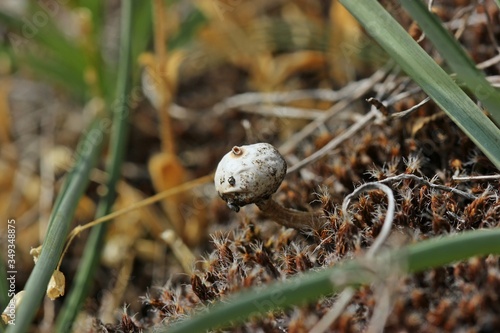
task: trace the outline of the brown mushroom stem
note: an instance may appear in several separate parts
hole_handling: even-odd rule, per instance
[[[287,208],[284,207],[271,198],[256,203],[256,204],[262,212],[264,216],[288,228],[303,229],[318,228],[321,222],[321,218],[324,216],[322,212],[305,212]]]

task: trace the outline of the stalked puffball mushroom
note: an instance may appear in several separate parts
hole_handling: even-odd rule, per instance
[[[215,187],[220,197],[227,203],[228,207],[237,212],[243,206],[254,203],[258,206],[265,216],[285,226],[300,229],[317,226],[319,220],[322,215],[318,213],[303,212],[285,208],[272,199],[272,195],[277,191],[286,174],[287,166],[283,157],[275,147],[267,143],[258,143],[249,145],[236,146],[220,160],[214,178]]]

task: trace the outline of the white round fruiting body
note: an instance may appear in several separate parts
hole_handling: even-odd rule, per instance
[[[255,203],[268,199],[278,189],[286,174],[287,167],[286,162],[282,156],[275,147],[267,143],[257,143],[249,145],[236,146],[221,159],[216,170],[214,179],[215,187],[219,195],[228,205],[232,210],[239,211],[239,208],[248,204]]]

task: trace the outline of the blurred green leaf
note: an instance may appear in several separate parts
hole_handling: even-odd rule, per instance
[[[133,4],[134,15],[134,19],[132,25],[132,43],[131,48],[132,60],[134,67],[138,70],[138,66],[135,66],[138,58],[141,53],[145,51],[152,38],[152,1],[134,1]],[[135,75],[138,73],[134,73]]]
[[[199,28],[206,24],[208,22],[207,19],[200,10],[194,8],[193,10],[182,23],[182,24],[178,33],[170,39],[168,43],[169,49],[175,49],[184,46],[193,40]]]
[[[7,271],[5,263],[3,258],[0,258],[0,309],[5,309],[5,308],[9,302],[8,289],[9,287],[7,279],[6,271]]]
[[[0,11],[0,22],[4,23],[9,30],[7,35],[12,51],[7,52],[13,56],[17,68],[27,67],[40,77],[49,79],[49,81],[67,90],[75,96],[84,100],[93,95],[110,96],[114,73],[104,64],[100,44],[100,38],[102,34],[102,27],[103,5],[101,1],[85,1],[87,13],[91,19],[88,25],[89,34],[82,39],[71,39],[64,30],[64,28],[55,23],[54,18],[63,11],[63,5],[57,2],[44,3],[40,2],[31,2],[27,13],[19,18]],[[86,79],[91,74],[95,81],[90,86]]]
[[[29,66],[34,73],[45,80],[60,87],[70,91],[73,95],[79,99],[84,100],[88,97],[87,91],[88,87],[84,80],[81,72],[74,72],[64,67],[54,59],[49,58],[51,57],[42,58],[32,54],[27,54],[21,58],[23,59],[18,59]]]

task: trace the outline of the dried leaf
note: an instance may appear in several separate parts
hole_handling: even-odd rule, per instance
[[[149,161],[149,171],[155,188],[157,192],[161,192],[179,185],[183,183],[186,177],[184,168],[179,160],[175,155],[167,153],[161,153],[153,156]],[[164,208],[177,231],[183,230],[184,222],[179,207],[183,200],[183,195],[178,195],[162,201]]]
[[[57,270],[55,270],[51,278],[47,287],[47,296],[52,300],[54,300],[59,297],[64,295],[65,289],[65,277],[64,275],[61,271]]]
[[[21,302],[25,292],[26,291],[22,290],[19,292],[11,299],[6,307],[3,312],[1,316],[2,319],[5,324],[11,324],[15,325],[15,314]]]
[[[42,245],[39,246],[35,248],[31,248],[30,252],[29,252],[31,256],[33,256],[34,263],[36,264],[37,261],[41,253],[42,249]]]

